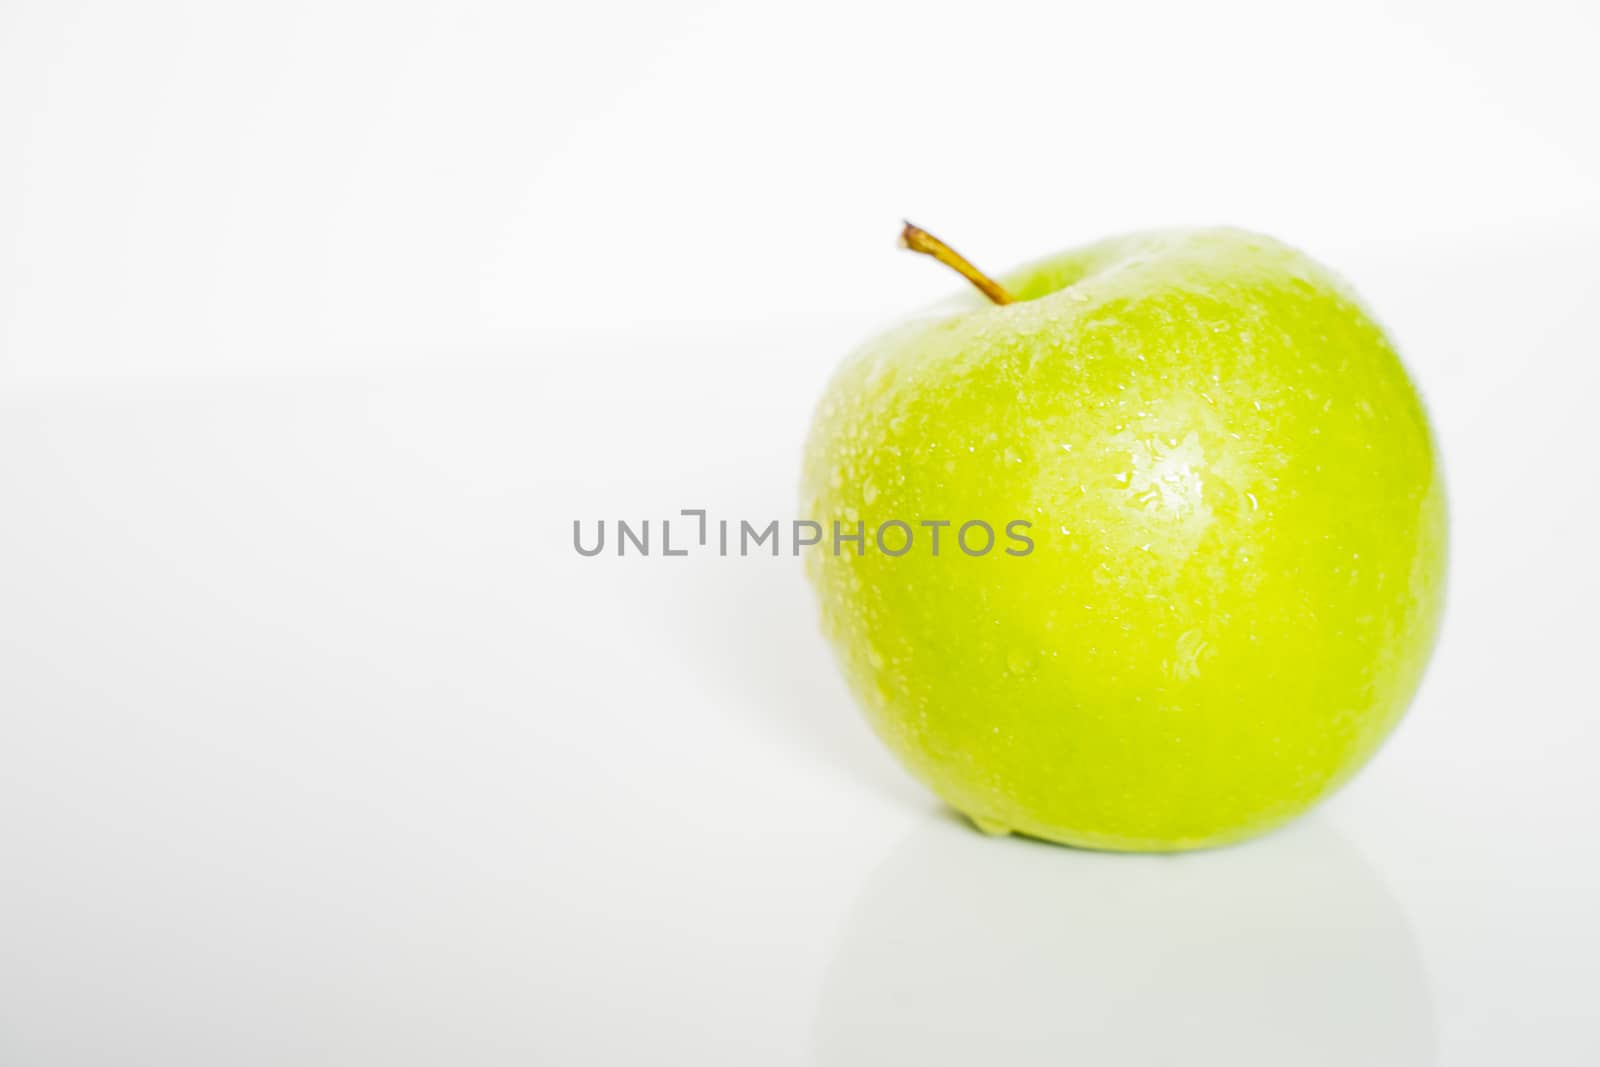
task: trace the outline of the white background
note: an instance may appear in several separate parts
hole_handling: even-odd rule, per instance
[[[1600,385],[1600,85],[1592,4],[977,4],[117,3],[12,0],[0,7],[0,1062],[18,1065],[824,1063],[1579,1064],[1600,1061],[1596,703],[1594,398]],[[862,725],[821,644],[795,560],[577,558],[570,523],[710,508],[713,515],[789,517],[808,410],[835,362],[871,328],[951,289],[951,280],[891,246],[906,214],[996,269],[1123,229],[1172,224],[1244,224],[1303,246],[1351,278],[1394,331],[1431,405],[1451,472],[1453,587],[1444,639],[1415,710],[1367,772],[1310,818],[1254,845],[1175,859],[1096,855],[972,835],[901,773]]]

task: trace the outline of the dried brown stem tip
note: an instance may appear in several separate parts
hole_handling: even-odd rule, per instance
[[[909,222],[905,222],[900,239],[903,247],[930,256],[961,274],[995,304],[1004,305],[1015,302],[1014,297],[997,283],[982,273],[960,254],[936,237]]]

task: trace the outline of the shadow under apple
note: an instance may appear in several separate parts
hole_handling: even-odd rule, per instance
[[[816,603],[797,558],[772,559],[716,558],[697,560],[678,586],[681,612],[696,621],[673,634],[680,650],[703,670],[707,683],[720,690],[748,724],[810,760],[899,803],[927,805],[929,798],[896,764],[875,736],[849,692],[822,636]]]
[[[1017,839],[985,839],[952,817],[920,825],[880,866],[857,899],[829,967],[814,1027],[814,1061],[824,1065],[1090,1064],[1100,1067],[1155,1064],[1422,1066],[1437,1061],[1436,1034],[1425,971],[1404,913],[1360,855],[1328,825],[1313,817],[1265,838],[1229,849],[1176,856],[1123,855],[1080,851]]]

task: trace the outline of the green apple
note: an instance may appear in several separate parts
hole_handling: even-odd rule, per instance
[[[1445,588],[1447,515],[1441,467],[1423,406],[1391,343],[1347,285],[1301,252],[1261,235],[1226,228],[1122,236],[1038,262],[994,283],[926,233],[907,225],[907,243],[961,270],[990,298],[969,294],[885,332],[846,360],[820,402],[805,453],[802,508],[828,531],[806,560],[828,637],[874,729],[914,775],[981,828],[1101,849],[1171,851],[1219,845],[1256,835],[1306,810],[1362,766],[1407,709],[1433,647]]]

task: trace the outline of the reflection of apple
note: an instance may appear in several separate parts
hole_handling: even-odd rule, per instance
[[[864,544],[825,537],[809,556],[826,630],[874,728],[917,776],[982,827],[1106,849],[1177,850],[1248,838],[1306,809],[1361,765],[1403,714],[1433,645],[1444,589],[1446,522],[1443,481],[1424,410],[1389,341],[1343,284],[1304,255],[1267,238],[1230,229],[1118,237],[991,282],[920,230],[908,226],[908,241],[967,272],[996,303],[972,299],[895,328],[849,358],[823,397],[808,444],[802,488],[807,515],[848,535],[864,524]],[[986,553],[981,528],[958,543],[960,525],[982,520],[1000,536]],[[1031,545],[1004,537],[1015,521]]]
[[[920,825],[873,874],[850,912],[827,970],[814,1025],[815,1060],[821,1067],[1086,1064],[1095,1067],[1183,1064],[1241,1067],[1420,1067],[1437,1059],[1435,1020],[1425,970],[1404,911],[1363,860],[1333,829],[1314,816],[1252,848],[1177,857],[1091,855],[1020,841],[980,842],[937,819]]]

